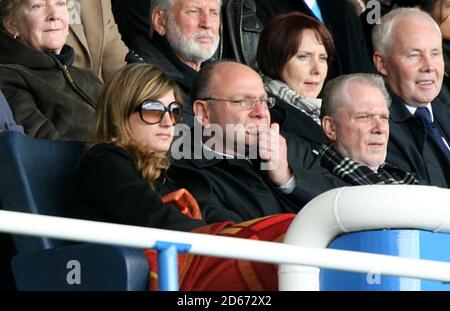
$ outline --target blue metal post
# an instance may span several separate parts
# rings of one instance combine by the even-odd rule
[[[173,243],[165,242],[157,242],[154,247],[158,252],[158,283],[160,291],[179,291],[178,276],[178,252],[184,253],[189,251],[191,245]]]

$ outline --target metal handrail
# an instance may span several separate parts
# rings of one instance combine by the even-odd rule
[[[155,248],[162,243],[166,245],[185,246],[184,250],[192,254],[279,264],[304,265],[332,269],[369,273],[375,269],[381,274],[392,275],[450,282],[450,263],[427,260],[423,260],[349,251],[303,247],[279,243],[184,232],[107,223],[6,211],[0,211],[0,232],[33,236],[43,236],[56,239],[131,247],[136,248]],[[159,278],[167,280],[178,277],[175,275],[163,275],[165,271],[159,271]],[[171,282],[172,286],[159,288],[171,290],[177,289],[177,282]],[[172,260],[172,264],[176,264],[176,260]]]

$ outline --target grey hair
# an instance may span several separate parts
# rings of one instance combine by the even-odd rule
[[[381,91],[385,100],[388,110],[391,104],[391,98],[385,86],[385,82],[381,75],[364,73],[359,73],[353,74],[342,75],[329,81],[326,85],[323,92],[321,111],[321,120],[324,116],[335,117],[342,107],[350,102],[350,98],[348,92],[348,86],[352,83],[358,83],[375,87]]]
[[[399,8],[391,11],[382,17],[379,24],[375,25],[375,26],[372,32],[372,42],[374,50],[379,53],[383,56],[386,56],[388,53],[392,43],[392,32],[395,26],[400,20],[411,19],[415,18],[422,17],[426,19],[435,26],[438,32],[442,37],[441,32],[438,24],[435,21],[430,15],[416,8]]]
[[[177,0],[154,0],[152,1],[151,2],[151,10],[149,11],[153,12],[155,10],[168,11],[174,5]]]
[[[156,11],[165,11],[170,12],[170,10],[177,0],[149,0],[150,2],[150,14],[149,18],[150,24],[149,22],[150,31],[149,29],[150,37],[151,38],[152,38],[154,33],[153,25],[152,24],[152,20],[153,12]]]
[[[154,11],[165,11],[171,13],[171,9],[175,3],[180,0],[151,0],[150,9],[150,37],[153,37],[154,30],[152,24],[152,16]],[[219,9],[222,5],[222,0],[216,0],[219,5]]]

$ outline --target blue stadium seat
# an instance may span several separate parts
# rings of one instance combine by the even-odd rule
[[[12,235],[17,254],[12,261],[12,269],[17,289],[22,290],[145,290],[147,286],[149,269],[148,263],[142,250],[111,246],[87,244],[74,244],[67,241]],[[52,141],[36,139],[14,132],[5,132],[0,134],[0,208],[12,211],[67,217],[72,206],[71,198],[75,173],[78,160],[84,148],[82,142]],[[76,273],[78,277],[73,278],[74,269],[78,269]]]

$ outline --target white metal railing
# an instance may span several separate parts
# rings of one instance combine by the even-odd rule
[[[298,214],[291,224],[286,234],[284,243],[305,247],[326,248],[338,236],[345,233],[360,231],[386,229],[420,229],[435,232],[450,233],[450,190],[436,187],[419,185],[367,185],[338,188],[326,192],[318,196],[308,203]],[[320,286],[319,277],[320,269],[311,267],[293,266],[281,264],[278,271],[280,290],[319,290]]]
[[[114,224],[31,214],[6,211],[0,211],[0,232],[4,232],[23,235],[38,236],[74,241],[123,246],[138,248],[153,248],[159,242],[183,244],[191,245],[189,253],[200,255],[247,260],[270,263],[310,266],[333,269],[368,273],[374,270],[382,274],[410,277],[449,282],[450,278],[450,263],[427,260],[414,259],[349,251],[304,247],[279,243],[183,232]]]

